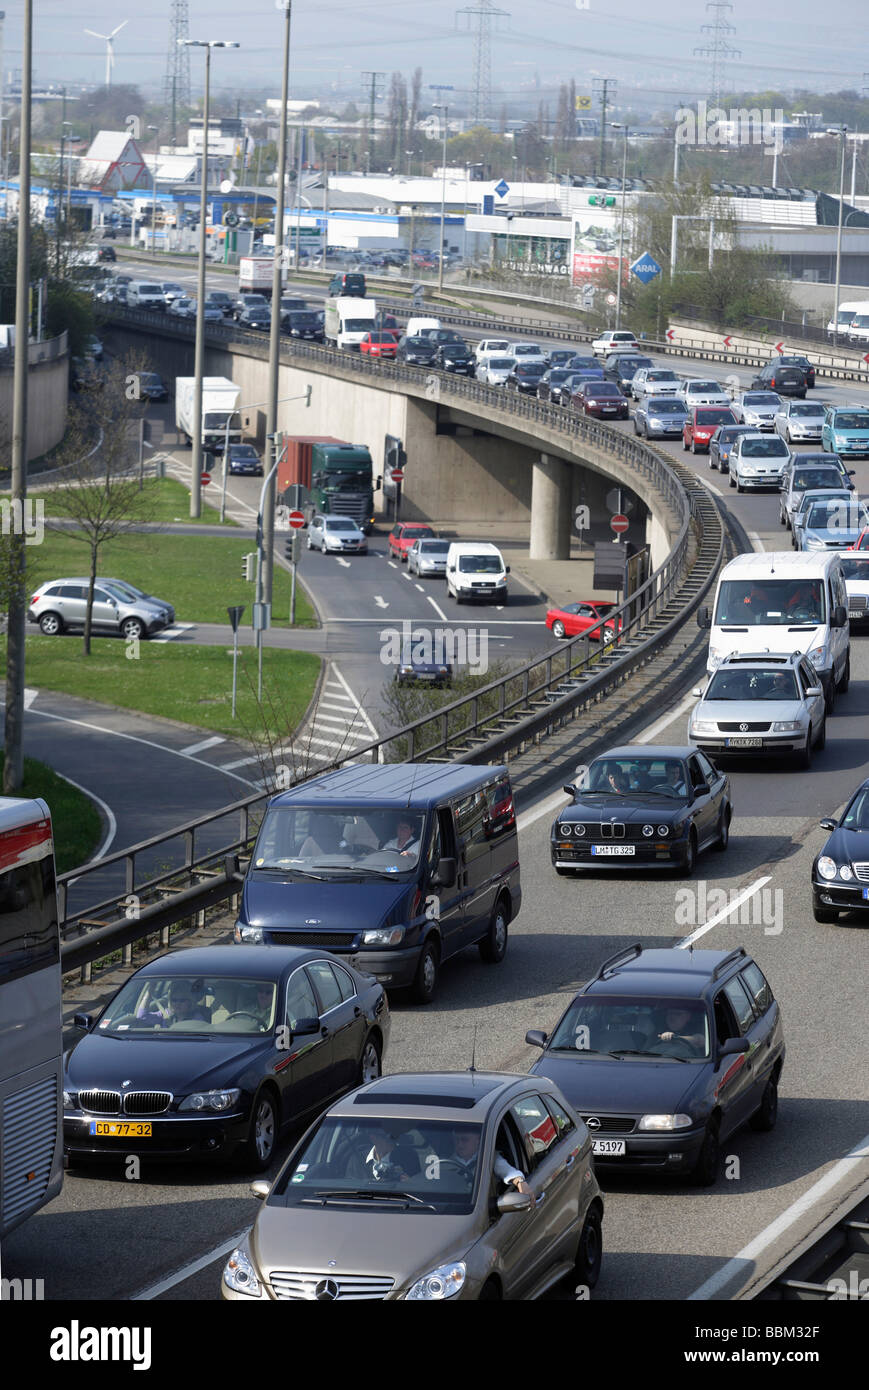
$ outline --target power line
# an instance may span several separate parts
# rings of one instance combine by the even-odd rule
[[[694,56],[710,57],[712,61],[711,80],[711,92],[715,108],[720,108],[722,87],[724,83],[726,64],[729,59],[741,58],[741,53],[728,42],[728,35],[736,34],[735,28],[725,19],[725,11],[732,11],[733,7],[727,0],[707,0],[706,10],[713,14],[713,22],[702,26],[701,31],[712,35],[711,43],[707,46],[694,49]]]
[[[601,105],[600,144],[600,175],[605,177],[606,167],[606,115],[608,103],[608,95],[611,90],[614,96],[618,84],[616,79],[610,78],[593,78],[593,93],[599,97]]]
[[[476,7],[467,7],[456,12],[457,18],[466,17],[468,32],[474,32],[474,96],[473,119],[476,125],[484,122],[491,116],[491,33],[499,18],[509,18],[511,13],[495,7],[491,0],[478,0]],[[473,19],[477,21],[474,27]]]
[[[368,170],[370,174],[375,138],[375,110],[376,100],[383,94],[378,92],[377,87],[379,79],[385,78],[385,72],[367,71],[362,73],[363,82],[370,82],[370,108],[367,157]]]

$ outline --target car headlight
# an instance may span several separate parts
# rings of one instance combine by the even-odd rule
[[[691,1126],[693,1122],[690,1116],[680,1113],[675,1114],[647,1114],[642,1116],[639,1122],[638,1129],[646,1131],[670,1131]]]
[[[804,548],[807,550],[826,550],[826,544],[824,540],[814,536],[808,536],[804,543]]]
[[[831,880],[835,878],[837,874],[837,867],[833,859],[828,856],[822,856],[818,861],[817,866],[818,872],[823,879],[827,880]]]
[[[261,928],[250,926],[238,921],[234,924],[233,935],[234,941],[238,944],[244,943],[249,944],[262,944],[263,940],[263,933]]]
[[[797,733],[801,731],[803,727],[799,721],[775,721],[772,725],[772,732],[777,733]]]
[[[724,649],[710,645],[708,653],[707,666],[710,670],[718,666],[726,654]]]
[[[179,1111],[204,1111],[209,1110],[219,1112],[228,1110],[239,1101],[241,1093],[240,1088],[227,1088],[193,1093],[185,1098],[178,1107]]]
[[[460,1292],[465,1282],[466,1274],[466,1266],[464,1262],[455,1262],[439,1266],[415,1282],[406,1295],[406,1300],[416,1300],[439,1301],[453,1297]]]
[[[654,833],[654,826],[650,824],[645,824],[642,828],[642,832],[645,838],[651,837]]]
[[[406,930],[404,926],[368,930],[363,933],[362,941],[363,945],[376,946],[396,946],[403,940]]]
[[[812,649],[808,654],[809,660],[816,669],[824,667],[827,663],[827,649],[825,643]]]
[[[560,838],[569,838],[573,832],[573,827],[568,823],[560,823],[557,828],[557,833]]]
[[[692,721],[690,728],[690,732],[701,735],[713,735],[717,733],[717,726],[715,722],[703,720]]]
[[[73,1091],[68,1091],[63,1089],[63,1110],[74,1110],[79,1108],[79,1100],[78,1093]]]
[[[738,463],[738,471],[742,472],[745,475],[755,475],[757,471],[756,467],[742,462]]]
[[[853,875],[852,871],[849,865],[846,864],[839,867],[839,875],[843,881],[848,881],[852,879]]]
[[[227,1286],[234,1291],[253,1297],[262,1297],[261,1285],[253,1266],[247,1254],[243,1248],[239,1247],[232,1252],[224,1268],[223,1277]]]

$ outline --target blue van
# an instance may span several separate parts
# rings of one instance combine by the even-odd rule
[[[469,945],[477,944],[484,961],[498,964],[506,954],[508,926],[522,904],[514,798],[506,767],[430,764],[349,766],[276,795],[269,803],[245,878],[234,936],[235,942],[324,947],[392,989],[409,987],[418,1003],[433,999],[441,963]]]

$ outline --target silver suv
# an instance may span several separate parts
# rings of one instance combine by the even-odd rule
[[[692,693],[700,699],[689,720],[688,740],[708,755],[790,755],[796,757],[802,767],[809,767],[814,749],[824,749],[826,735],[824,694],[819,677],[806,656],[799,653],[780,654],[746,654],[726,656],[713,674],[704,692],[699,686]],[[801,616],[795,608],[794,620]]]
[[[174,623],[175,611],[173,606],[120,580],[96,578],[92,616],[92,630],[119,634],[127,639],[148,637]],[[33,593],[27,613],[28,621],[37,623],[44,635],[58,635],[69,628],[84,628],[89,582],[88,577],[74,577],[45,582]]]

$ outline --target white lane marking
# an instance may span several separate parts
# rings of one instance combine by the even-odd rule
[[[343,718],[336,715],[327,715],[320,713],[318,708],[316,723],[318,728],[322,725],[334,725],[343,728],[347,728],[347,721],[346,714]]]
[[[329,700],[323,699],[318,703],[317,710],[336,710],[345,713],[349,710],[352,711],[354,707],[347,701],[339,701],[336,699]]]
[[[228,764],[222,764],[218,765],[218,770],[225,772],[230,773],[236,768],[249,765],[253,763],[262,761],[261,755],[255,754],[232,762]],[[237,780],[247,780],[241,778]]]
[[[80,867],[85,869],[104,857],[115,838],[117,831],[117,824],[115,816],[109,805],[100,797],[89,789],[63,774],[57,773],[62,779],[97,803],[104,813],[108,823],[107,834],[95,855]],[[68,881],[70,886],[77,881],[77,877]]]
[[[732,902],[707,922],[676,944],[676,949],[683,949],[688,947],[727,917],[751,896],[771,881],[771,875],[765,875],[744,891]]]
[[[703,479],[704,485],[718,497],[722,498],[724,495],[718,487],[714,485],[707,479]]]
[[[563,807],[566,793],[556,792],[547,797],[534,808],[522,813],[517,819],[517,830],[523,831],[542,817],[553,813]],[[694,701],[695,697],[688,695],[671,712],[640,732],[633,742],[644,743],[651,741],[663,728],[680,717]]]
[[[367,726],[374,740],[378,739],[378,731],[365,713],[356,697],[337,666],[333,662],[332,667],[332,671],[343,687],[347,696],[353,703],[359,717]]]
[[[388,559],[387,563],[390,567],[395,568],[401,568],[393,559]]]
[[[374,599],[376,606],[382,609],[386,609],[390,606],[388,602],[384,600],[382,596],[378,595]]]
[[[753,531],[748,531],[747,533],[756,552],[764,552],[765,547],[761,538],[757,532]]]
[[[337,559],[337,563],[343,567],[350,568],[350,561],[346,560],[339,556]]]
[[[214,736],[188,746],[180,751],[189,756],[203,751],[216,746],[225,742],[224,736]]]
[[[866,1135],[820,1179],[790,1205],[766,1228],[700,1286],[687,1296],[687,1301],[702,1301],[714,1299],[722,1288],[736,1275],[745,1274],[747,1265],[756,1261],[759,1255],[802,1217],[842,1180],[848,1178],[854,1170],[864,1166],[869,1153],[869,1135]]]
[[[435,611],[442,621],[446,622],[448,621],[447,616],[436,602],[431,596],[427,596],[427,601],[431,604]]]
[[[249,1225],[206,1254],[191,1262],[165,1278],[137,1293],[130,1295],[130,1301],[151,1301],[179,1283],[191,1277],[220,1257],[229,1255],[251,1229]]]
[[[249,786],[248,780],[234,774],[229,770],[185,754],[179,750],[144,738],[101,726],[91,722],[72,718],[49,712],[32,710],[34,717],[50,719],[140,744],[173,756],[184,757],[189,761],[195,762],[212,772],[219,771],[225,772],[237,780]],[[0,701],[0,708],[5,708],[5,702]]]
[[[38,689],[32,688],[25,688],[23,695],[23,705],[25,710],[29,710],[39,693]]]
[[[415,588],[416,586],[417,590],[421,592],[425,592],[424,587],[424,586],[418,583],[416,583]]]

